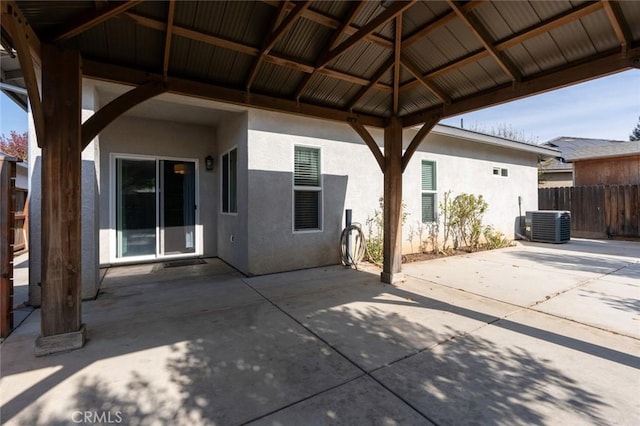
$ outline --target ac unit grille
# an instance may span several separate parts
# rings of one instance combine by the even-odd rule
[[[529,236],[532,241],[559,243],[570,241],[570,213],[566,211],[531,211],[526,213],[526,219]]]

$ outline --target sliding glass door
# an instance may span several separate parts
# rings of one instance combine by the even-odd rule
[[[136,158],[115,158],[115,202],[116,258],[150,258],[184,254],[196,253],[196,161]]]

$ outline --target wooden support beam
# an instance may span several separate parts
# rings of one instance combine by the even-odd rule
[[[38,37],[35,33],[33,29],[29,24],[18,5],[12,0],[5,0],[0,2],[0,6],[2,13],[1,21],[2,23],[2,29],[6,31],[14,42],[15,44],[15,37],[13,27],[9,21],[9,17],[19,26],[24,33],[31,53],[32,59],[36,67],[40,68],[41,47],[41,43]]]
[[[14,12],[14,14],[3,14],[3,27],[7,29],[11,36],[18,55],[19,62],[24,78],[32,113],[38,146],[42,146],[44,139],[44,128],[45,124],[43,110],[34,61],[32,45],[27,39],[26,22],[19,22],[17,16],[21,16]],[[36,45],[40,46],[39,41]]]
[[[384,132],[384,158],[385,162],[384,173],[384,193],[383,216],[384,225],[383,238],[383,270],[380,277],[383,282],[393,284],[404,280],[401,270],[402,231],[402,127],[398,118],[392,117]]]
[[[515,65],[506,57],[500,54],[500,52],[495,48],[488,32],[479,21],[478,19],[464,11],[462,7],[458,5],[455,0],[446,0],[451,8],[472,32],[491,56],[493,57],[498,64],[503,70],[513,81],[521,81],[521,74]]]
[[[385,161],[384,156],[381,151],[374,139],[364,126],[355,119],[347,119],[347,121],[350,125],[360,136],[369,148],[373,154],[382,172],[384,173],[385,167]]]
[[[322,57],[317,65],[317,68],[324,68],[329,63],[353,47],[367,36],[386,23],[401,14],[415,3],[415,1],[397,1],[393,3],[383,12],[371,20],[361,28],[354,34],[340,44],[326,55]]]
[[[168,76],[168,69],[170,57],[172,36],[173,36],[173,25],[175,9],[175,0],[169,0],[169,5],[168,9],[167,22],[165,34],[165,40],[163,58],[163,76],[165,80]]]
[[[440,115],[442,119],[467,112],[507,102],[601,77],[634,67],[640,59],[640,47],[634,47],[621,54],[619,49],[607,52],[595,58],[564,66],[529,77],[521,82],[511,83],[454,101],[451,105],[443,105],[429,108],[402,117],[403,127],[410,127],[427,121],[434,115]]]
[[[429,121],[424,123],[420,129],[416,134],[410,143],[403,156],[402,157],[402,172],[404,172],[410,161],[413,155],[419,147],[424,139],[433,128],[439,121],[439,117],[435,116]]]
[[[43,105],[47,127],[42,152],[42,273],[41,335],[36,342],[36,355],[78,348],[84,344],[86,334],[81,319],[81,141],[80,133],[81,107],[81,86],[80,55],[78,51],[64,50],[52,45],[42,44],[42,59]]]
[[[342,122],[346,122],[348,118],[356,117],[362,124],[377,127],[384,127],[386,120],[382,118],[366,114],[354,114],[345,110],[304,103],[298,103],[293,100],[274,97],[252,93],[249,97],[245,91],[217,86],[212,84],[199,82],[176,78],[171,78],[166,82],[169,92],[205,99],[217,100],[222,102],[303,116],[308,116]],[[83,64],[83,72],[85,76],[107,81],[138,86],[146,83],[150,80],[161,81],[162,76],[135,69],[93,61],[85,60]]]
[[[167,84],[155,81],[151,81],[125,93],[110,102],[99,110],[82,124],[81,137],[83,149],[108,125],[125,112],[137,105],[168,90]]]
[[[602,3],[604,10],[620,43],[622,49],[626,49],[627,47],[633,39],[630,31],[624,19],[624,17],[619,5],[616,1],[603,0]]]
[[[108,5],[101,8],[96,8],[80,15],[69,24],[55,33],[58,34],[51,39],[55,42],[62,42],[70,39],[118,15],[142,2],[142,0],[128,0],[130,1],[109,3]]]

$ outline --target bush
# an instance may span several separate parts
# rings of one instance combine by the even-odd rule
[[[482,195],[476,196],[472,194],[463,193],[455,197],[451,205],[450,220],[454,238],[454,248],[465,247],[472,250],[477,250],[480,246],[480,239],[483,230],[482,225],[482,218],[488,207],[488,205],[484,200]]]
[[[513,241],[508,239],[503,233],[495,230],[491,226],[487,226],[484,230],[483,233],[485,241],[484,246],[487,250],[509,247],[513,245]]]

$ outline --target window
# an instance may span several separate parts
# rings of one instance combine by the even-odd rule
[[[320,165],[320,150],[317,148],[295,146],[294,151],[294,180],[293,184],[294,194],[294,231],[321,230],[321,217],[322,183]]]
[[[223,213],[237,213],[237,147],[222,155],[222,189],[221,194],[222,198],[221,203]]]
[[[493,169],[493,175],[495,176],[508,177],[508,169],[505,168],[495,167]]]
[[[436,163],[431,161],[422,161],[422,184],[421,188],[422,194],[422,223],[436,222],[436,193],[437,189],[436,168]]]

